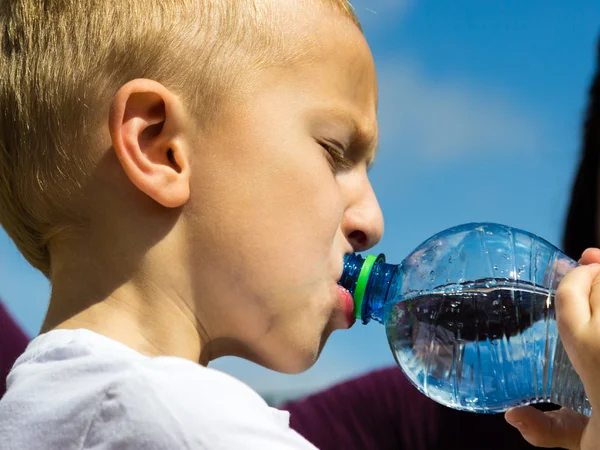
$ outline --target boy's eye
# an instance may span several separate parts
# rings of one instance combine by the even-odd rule
[[[327,152],[332,168],[335,172],[348,170],[352,168],[353,164],[351,160],[347,158],[343,149],[339,145],[331,143],[325,142],[320,142],[321,147]]]

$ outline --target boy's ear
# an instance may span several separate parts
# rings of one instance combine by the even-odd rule
[[[144,79],[137,79],[129,82],[121,87],[113,99],[109,115],[109,127],[113,148],[125,172],[134,185],[161,205],[171,208],[182,206],[188,200],[190,193],[190,172],[189,153],[185,143],[190,141],[183,136],[187,128],[186,114],[179,98],[158,82]]]

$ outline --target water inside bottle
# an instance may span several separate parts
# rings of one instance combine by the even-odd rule
[[[589,415],[591,411],[580,380],[571,365],[558,336],[553,303],[554,293],[543,287],[520,281],[491,278],[465,284],[452,284],[399,302],[389,308],[386,329],[395,358],[413,384],[428,396],[443,404],[458,409],[488,413],[501,412],[518,405],[543,402],[555,402]]]

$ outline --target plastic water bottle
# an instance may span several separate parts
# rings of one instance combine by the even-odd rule
[[[470,223],[446,230],[428,239],[398,265],[386,264],[384,255],[363,257],[355,254],[346,256],[344,272],[340,283],[354,296],[356,317],[366,323],[373,319],[385,325],[388,341],[397,362],[411,382],[425,395],[448,407],[482,413],[497,413],[516,406],[546,402],[562,405],[589,416],[591,409],[581,381],[571,365],[559,337],[555,318],[554,297],[559,281],[578,264],[546,241],[528,232],[501,225],[488,223]]]

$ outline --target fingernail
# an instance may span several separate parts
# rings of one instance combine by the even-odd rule
[[[527,430],[528,429],[527,424],[521,421],[518,421],[514,422],[508,422],[508,423],[516,428],[520,431],[523,432]]]

